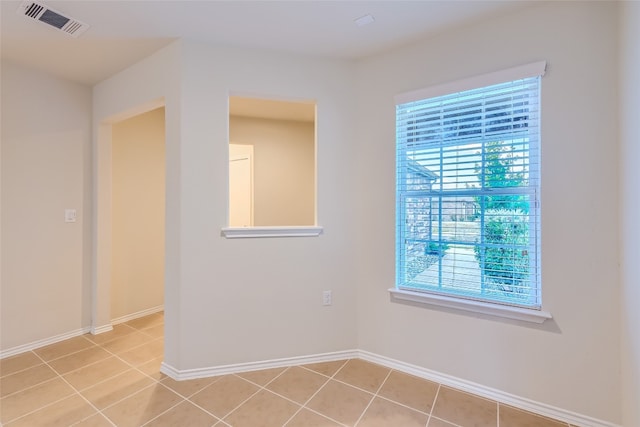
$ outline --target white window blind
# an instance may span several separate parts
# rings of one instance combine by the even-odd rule
[[[455,84],[422,90],[399,96],[396,108],[397,177],[396,184],[397,213],[396,288],[437,294],[537,309],[541,308],[540,269],[539,147],[540,101],[540,77],[544,72],[544,63],[537,63],[461,82],[456,86],[466,88],[449,94],[441,92],[455,88]],[[429,98],[418,98],[426,93],[442,93]],[[466,89],[476,83],[491,84]]]

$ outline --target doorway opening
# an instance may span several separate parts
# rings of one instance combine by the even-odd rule
[[[165,175],[166,171],[165,148],[165,102],[161,99],[103,121],[98,128],[96,153],[95,214],[95,271],[94,281],[92,333],[107,332],[114,325],[162,311],[164,307],[165,269]]]
[[[164,292],[165,168],[165,121],[164,106],[112,124],[112,204],[111,208],[112,228],[111,305],[111,323],[115,324],[163,310]]]

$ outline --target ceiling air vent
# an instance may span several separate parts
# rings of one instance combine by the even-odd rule
[[[64,15],[60,12],[50,8],[44,4],[32,1],[24,1],[19,7],[17,11],[18,14],[40,21],[56,28],[74,37],[77,37],[86,31],[89,27],[89,25]]]

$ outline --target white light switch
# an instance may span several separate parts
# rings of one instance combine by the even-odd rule
[[[77,214],[75,209],[65,209],[65,222],[70,223],[74,223],[76,222]]]
[[[322,292],[323,304],[324,306],[328,306],[332,305],[332,291],[330,290],[326,290]]]

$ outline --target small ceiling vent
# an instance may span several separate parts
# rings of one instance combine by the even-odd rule
[[[74,37],[77,37],[86,31],[89,27],[89,25],[64,15],[60,12],[50,8],[41,3],[30,1],[24,1],[18,8],[17,13],[24,16],[40,21],[56,28]]]

